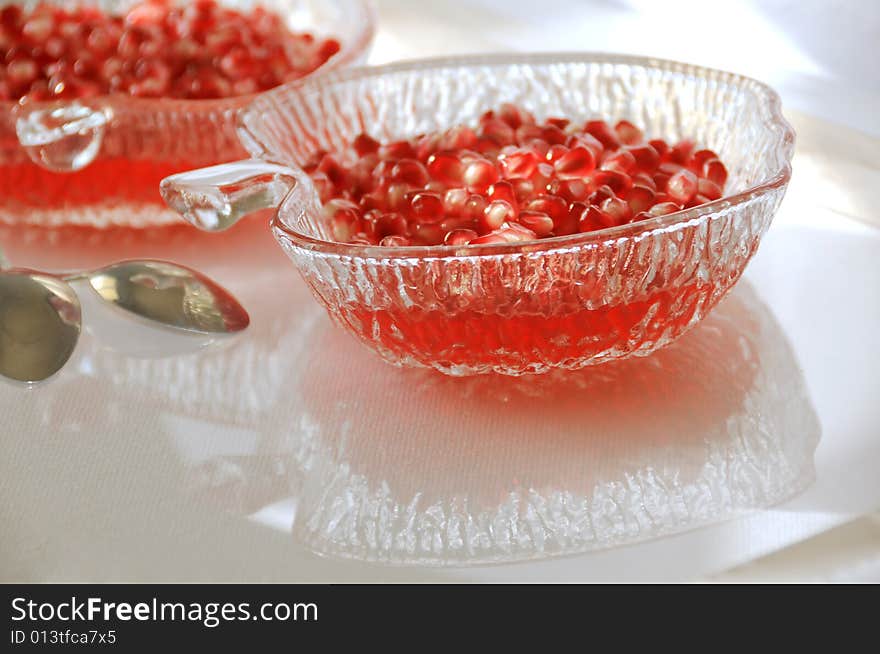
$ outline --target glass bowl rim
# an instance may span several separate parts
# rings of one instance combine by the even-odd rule
[[[221,98],[199,99],[169,98],[164,97],[152,98],[141,98],[123,94],[104,94],[81,99],[74,98],[53,100],[44,100],[24,103],[20,100],[0,100],[0,111],[10,115],[25,104],[30,107],[51,107],[77,103],[93,106],[100,106],[129,109],[146,112],[154,112],[177,111],[182,112],[236,109],[250,104],[261,95],[274,89],[265,91]],[[377,15],[373,0],[352,0],[360,5],[366,19],[355,39],[346,43],[340,42],[341,49],[323,64],[302,78],[289,83],[295,83],[308,80],[314,75],[324,74],[347,66],[366,53],[375,36],[377,27]]]
[[[647,220],[589,232],[523,242],[476,245],[387,246],[352,244],[326,240],[306,234],[286,224],[280,217],[281,212],[297,193],[297,187],[304,181],[307,188],[312,186],[308,176],[291,162],[278,162],[293,168],[297,183],[276,210],[271,225],[276,237],[288,239],[298,246],[313,251],[359,258],[382,259],[419,259],[532,253],[573,248],[640,235],[657,230],[694,224],[709,216],[735,207],[786,185],[790,181],[795,132],[782,113],[780,96],[770,86],[753,78],[723,70],[662,58],[589,51],[538,53],[497,53],[411,59],[378,66],[366,66],[334,71],[323,75],[291,82],[265,92],[239,112],[236,118],[236,129],[244,147],[257,157],[271,150],[246,126],[249,117],[260,113],[261,107],[274,96],[310,91],[318,92],[331,85],[392,74],[431,69],[476,67],[484,65],[573,64],[582,63],[627,64],[704,77],[717,76],[738,84],[750,86],[761,95],[768,114],[764,122],[779,134],[774,146],[784,154],[784,163],[766,178],[735,194],[698,206]]]

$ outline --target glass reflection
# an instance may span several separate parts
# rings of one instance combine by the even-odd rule
[[[581,552],[673,534],[778,503],[805,488],[813,478],[813,459],[820,428],[791,349],[771,314],[744,282],[709,318],[674,345],[651,357],[547,376],[524,378],[491,377],[449,378],[427,371],[393,369],[321,319],[311,320],[299,336],[305,343],[283,397],[279,397],[252,448],[218,445],[216,438],[188,439],[189,490],[270,526],[291,531],[296,541],[323,555],[402,564],[459,564],[514,561]]]
[[[777,323],[747,284],[742,283],[705,322],[675,344],[647,358],[533,378],[480,377],[456,379],[420,371],[388,370],[383,364],[360,359],[330,331],[312,335],[310,375],[298,385],[303,401],[299,427],[311,442],[297,465],[294,537],[318,553],[372,561],[435,564],[513,561],[588,551],[679,532],[783,501],[804,488],[813,479],[813,459],[820,428],[792,351]]]

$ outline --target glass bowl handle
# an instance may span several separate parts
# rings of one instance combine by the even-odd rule
[[[77,101],[68,103],[39,103],[32,105],[25,104],[16,108],[16,133],[18,140],[32,161],[40,167],[55,172],[74,172],[92,163],[100,150],[106,129],[112,118],[110,107],[92,106]]]
[[[286,166],[258,159],[250,159],[198,169],[169,176],[162,180],[160,187],[161,194],[167,205],[196,227],[206,231],[222,231],[232,226],[243,217],[257,210],[277,207],[295,184],[297,175],[292,169]]]

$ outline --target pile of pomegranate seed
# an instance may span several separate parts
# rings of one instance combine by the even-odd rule
[[[340,242],[394,246],[487,244],[523,241],[587,232],[661,216],[721,198],[728,171],[715,153],[685,140],[671,145],[660,139],[646,141],[640,129],[624,120],[612,127],[602,120],[591,120],[580,126],[562,118],[550,118],[539,124],[529,112],[507,103],[497,111],[484,112],[476,129],[462,125],[440,132],[383,144],[365,134],[357,136],[346,151],[334,154],[319,152],[304,166],[318,189],[333,238]]]
[[[119,93],[139,97],[166,97],[196,99],[219,98],[260,92],[312,72],[341,48],[335,39],[319,39],[309,33],[291,33],[280,16],[260,7],[245,12],[222,6],[214,0],[198,0],[177,6],[169,0],[145,0],[122,15],[108,15],[93,7],[66,8],[42,3],[26,13],[19,5],[9,5],[0,10],[0,100],[50,100]]]

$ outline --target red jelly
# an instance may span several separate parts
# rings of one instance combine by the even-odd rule
[[[483,114],[475,128],[459,125],[438,133],[418,135],[412,139],[383,144],[366,134],[359,134],[343,153],[318,153],[303,167],[313,178],[324,203],[346,200],[348,210],[362,222],[353,219],[341,230],[334,222],[330,231],[338,241],[384,245],[474,245],[517,242],[598,230],[661,216],[721,198],[727,173],[717,154],[707,149],[696,150],[690,139],[670,144],[658,139],[646,140],[641,130],[631,122],[621,120],[614,125],[595,119],[579,125],[558,117],[539,122],[527,111],[509,104]],[[394,229],[372,226],[374,213]]]

